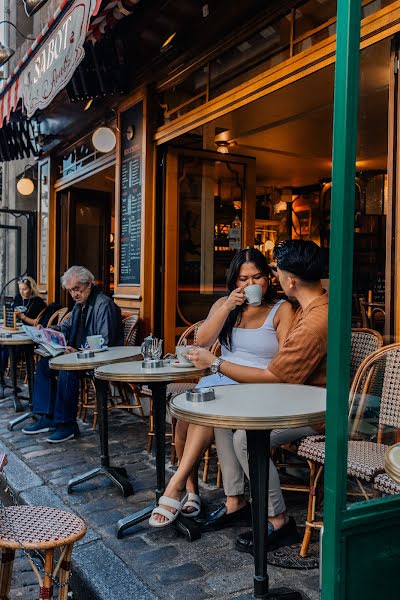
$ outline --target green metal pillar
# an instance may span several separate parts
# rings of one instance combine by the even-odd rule
[[[339,600],[342,596],[342,549],[340,540],[343,515],[346,507],[347,471],[347,419],[349,387],[349,359],[350,355],[352,280],[354,223],[354,186],[356,167],[357,113],[358,108],[361,0],[337,0],[337,31],[334,99],[332,189],[329,275],[330,279],[327,381],[326,446],[324,509],[324,536],[323,541],[322,600]]]

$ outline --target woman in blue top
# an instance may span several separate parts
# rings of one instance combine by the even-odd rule
[[[199,346],[209,347],[218,339],[221,344],[221,358],[243,365],[264,368],[278,351],[285,339],[293,317],[293,309],[287,301],[274,302],[270,280],[271,273],[266,258],[259,250],[248,248],[238,252],[231,263],[227,279],[228,296],[222,297],[214,303],[207,318],[199,328],[196,341]],[[198,466],[206,450],[212,442],[214,435],[213,428],[178,421],[175,440],[177,454],[180,462],[178,470],[171,479],[159,504],[153,512],[149,522],[153,527],[162,527],[170,524],[175,520],[180,511],[187,516],[193,517],[199,514],[201,507],[198,491]],[[260,285],[262,289],[262,303],[258,306],[252,306],[245,301],[244,289],[250,285]],[[217,373],[202,378],[198,385],[200,387],[234,384],[238,382]],[[230,513],[240,509],[247,504],[242,493],[231,496],[227,493],[227,508]]]

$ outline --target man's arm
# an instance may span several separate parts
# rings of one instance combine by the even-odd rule
[[[232,379],[241,383],[282,383],[281,379],[268,370],[268,368],[264,369],[238,365],[224,360],[220,366],[219,372],[224,375]],[[193,348],[188,352],[188,356],[193,363],[198,368],[209,368],[216,358],[214,354],[203,348]]]

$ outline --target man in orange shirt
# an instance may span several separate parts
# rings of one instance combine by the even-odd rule
[[[300,306],[296,313],[284,344],[276,356],[271,360],[266,369],[262,369],[237,365],[218,358],[205,349],[192,349],[188,356],[196,367],[204,368],[213,366],[213,369],[241,383],[284,383],[316,385],[324,387],[326,383],[326,366],[328,311],[328,296],[321,284],[323,266],[321,249],[313,242],[301,240],[288,240],[278,245],[275,250],[277,272],[282,289],[288,297],[297,300]],[[279,478],[276,468],[270,460],[269,498],[268,505],[268,545],[270,549],[285,544],[295,543],[297,537],[297,530],[293,519],[289,519],[280,487]],[[271,446],[275,447],[315,433],[309,426],[300,428],[273,431],[271,435]],[[236,431],[233,437],[234,451],[247,475],[248,471],[246,436],[245,431]],[[224,525],[225,521],[234,522],[234,513],[231,515],[220,508],[207,516],[205,522],[206,527],[218,528]],[[224,450],[220,455],[229,456],[227,449],[232,443],[232,434],[229,430],[215,429],[216,445]],[[236,547],[242,551],[252,552],[252,532],[247,532],[237,538]]]

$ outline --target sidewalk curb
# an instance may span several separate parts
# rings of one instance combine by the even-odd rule
[[[128,598],[132,600],[158,600],[145,586],[142,581],[135,577],[122,560],[103,544],[102,537],[89,527],[87,534],[74,545],[72,560],[71,590],[77,593],[81,600],[110,600],[110,598]],[[31,505],[45,505],[71,512],[71,507],[67,506],[59,496],[47,486],[43,480],[22,460],[15,453],[4,441],[0,441],[0,452],[7,453],[8,461],[6,469],[6,474],[8,485],[20,504]]]

